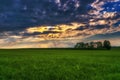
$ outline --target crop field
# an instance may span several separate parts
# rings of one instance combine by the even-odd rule
[[[120,80],[120,48],[115,48],[111,50],[83,50],[57,49],[22,49],[4,50],[0,50],[0,80]]]

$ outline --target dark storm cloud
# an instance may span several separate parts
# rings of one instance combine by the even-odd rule
[[[88,4],[92,3],[95,0],[60,0],[59,2],[56,0],[0,0],[0,31],[8,31],[19,30],[24,29],[30,26],[44,25],[48,25],[51,24],[51,25],[63,23],[68,23],[74,21],[82,21],[77,17],[76,17],[77,15],[86,14],[89,8]]]

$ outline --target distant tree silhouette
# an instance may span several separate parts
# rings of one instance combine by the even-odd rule
[[[105,48],[109,50],[111,49],[111,44],[109,40],[105,40],[103,43],[99,41],[97,42],[90,42],[88,43],[80,42],[75,45],[75,48],[86,49],[104,49]]]
[[[89,48],[89,43],[85,43],[84,46],[84,48]]]
[[[94,42],[90,42],[90,48],[94,48]]]
[[[102,48],[103,46],[102,42],[98,41],[100,42],[96,42],[97,46],[97,48]]]
[[[109,50],[111,49],[111,44],[109,40],[105,40],[103,44],[105,46],[103,47]]]
[[[75,47],[76,48],[84,48],[85,46],[86,45],[82,42],[80,42],[76,44]]]
[[[79,48],[79,45],[78,42],[75,46],[75,48]]]

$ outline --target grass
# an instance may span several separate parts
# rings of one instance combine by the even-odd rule
[[[109,51],[107,50],[73,50],[67,49],[69,50],[61,49],[23,49],[5,50],[0,50],[0,80],[120,80],[120,48],[115,48]]]

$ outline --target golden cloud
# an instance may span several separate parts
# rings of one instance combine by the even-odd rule
[[[28,33],[40,32],[41,33],[48,31],[50,31],[53,32],[51,31],[55,32],[53,31],[58,32],[64,32],[68,30],[73,30],[81,26],[85,26],[85,24],[79,23],[72,23],[70,24],[64,24],[52,26],[41,26],[29,28],[27,30]]]
[[[95,29],[92,27],[94,29],[88,28],[81,30],[76,29],[82,27],[84,27],[82,28],[86,27],[86,25],[82,23],[72,23],[70,24],[64,24],[52,26],[43,26],[33,27],[29,28],[24,31],[20,32],[20,35],[18,36],[14,35],[10,35],[7,33],[5,33],[7,37],[8,38],[4,38],[0,39],[0,48],[46,48],[63,47],[73,47],[77,41],[78,42],[79,42],[88,37],[93,36],[97,34],[101,34],[112,33],[120,31],[120,26],[116,27],[104,28],[99,29],[95,28]],[[97,20],[99,21],[90,20],[89,24],[96,23],[93,25],[99,24],[103,25],[108,24],[112,26],[114,23],[118,22],[119,19],[115,20],[107,20],[109,21],[103,20]],[[30,33],[40,32],[40,34],[35,35],[31,36],[27,36],[27,37],[22,36],[22,34],[27,33],[25,32],[32,34]],[[47,32],[48,30],[48,33],[47,34],[43,32]],[[53,33],[51,32],[55,32],[54,31],[58,33]],[[110,42],[114,42],[113,40]],[[111,44],[115,45],[114,43]],[[116,44],[117,46],[117,43]]]

